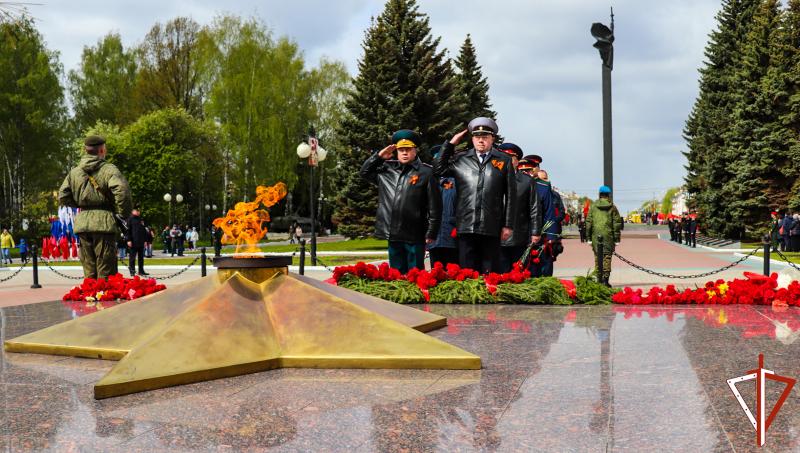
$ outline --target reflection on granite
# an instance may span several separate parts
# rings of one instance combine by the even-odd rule
[[[3,353],[0,357],[0,451],[242,451],[617,451],[757,451],[754,432],[724,381],[755,367],[758,352],[765,353],[766,367],[786,376],[800,378],[800,342],[794,341],[800,329],[800,309],[742,306],[602,307],[488,306],[440,305],[420,307],[449,317],[449,326],[430,334],[483,357],[484,369],[477,371],[411,370],[336,370],[284,369],[96,401],[92,396],[92,384],[109,370],[114,362],[40,355]],[[0,309],[0,339],[12,338],[71,318],[85,311],[53,302]],[[800,403],[794,390],[768,431],[766,451],[800,450]],[[775,401],[783,388],[778,385],[767,388],[767,401]],[[754,401],[754,389],[739,385],[745,400]]]

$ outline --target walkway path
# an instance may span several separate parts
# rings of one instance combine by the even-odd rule
[[[623,233],[623,240],[616,250],[619,254],[640,265],[659,272],[680,275],[697,274],[720,268],[738,259],[733,252],[720,252],[697,248],[690,248],[658,238],[658,234],[665,235],[666,229],[629,229]],[[39,279],[42,289],[31,289],[32,277],[30,270],[26,269],[14,279],[0,284],[0,307],[18,305],[58,299],[72,287],[79,284],[81,280],[71,280],[57,275],[45,267],[40,267]],[[635,269],[615,258],[612,263],[611,283],[615,286],[647,287],[672,283],[679,287],[692,287],[717,278],[730,279],[742,276],[742,271],[761,272],[763,265],[761,261],[749,260],[730,270],[709,277],[681,280],[654,276]],[[562,278],[571,278],[585,274],[592,269],[594,260],[590,245],[568,237],[565,241],[565,253],[558,257],[555,268],[555,275]],[[200,277],[200,269],[198,264],[174,279],[166,280],[168,285],[183,283]],[[180,266],[147,266],[148,271],[155,276],[172,274],[181,268]],[[332,274],[321,267],[307,269],[306,274],[315,278],[328,279]],[[77,277],[82,276],[81,267],[58,267],[59,272]],[[8,269],[0,269],[0,279],[10,274]],[[215,270],[209,266],[209,275],[215,275]],[[384,259],[376,255],[376,263]],[[292,266],[291,271],[297,272],[297,268]]]

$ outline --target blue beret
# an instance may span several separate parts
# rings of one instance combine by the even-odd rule
[[[487,132],[493,135],[497,134],[499,129],[495,121],[489,118],[483,117],[479,117],[472,120],[468,125],[468,129],[471,134],[474,134],[480,132]]]
[[[610,194],[611,192],[611,188],[605,185],[604,185],[599,188],[599,193],[602,194]]]

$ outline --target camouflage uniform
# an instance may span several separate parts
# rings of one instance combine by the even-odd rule
[[[611,269],[611,262],[616,243],[620,241],[623,226],[622,219],[617,209],[609,199],[601,197],[593,203],[587,216],[586,223],[587,237],[592,241],[592,245],[595,255],[595,262],[597,262],[599,250],[598,236],[602,237],[603,241],[602,259],[603,267],[603,275],[599,276],[606,285],[609,281]]]
[[[74,221],[74,232],[80,237],[80,259],[83,266],[85,278],[104,278],[117,273],[116,241],[119,233],[113,214],[128,215],[131,208],[131,194],[127,181],[116,166],[107,162],[101,157],[86,153],[81,159],[78,165],[70,170],[59,190],[60,205],[81,208]],[[90,181],[91,175],[99,186],[99,193]],[[113,196],[114,206],[109,201]]]

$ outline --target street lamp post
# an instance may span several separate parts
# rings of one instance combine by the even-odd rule
[[[320,146],[313,127],[310,127],[307,141],[298,145],[297,150],[297,155],[302,159],[308,159],[308,163],[310,171],[309,191],[310,199],[311,236],[310,247],[310,256],[312,265],[316,265],[316,212],[314,200],[314,169],[318,163],[324,161],[327,154],[326,150]]]
[[[208,205],[207,203],[204,207],[205,211],[206,211],[207,219],[212,221],[211,223],[213,222],[212,218],[216,213],[217,209],[217,205],[215,204]]]
[[[164,201],[168,203],[169,224],[171,228],[173,224],[172,207],[173,196],[169,193],[165,193],[163,197]],[[177,194],[174,198],[176,203],[180,203],[183,201],[183,197],[181,194]]]
[[[598,49],[602,60],[602,88],[603,110],[603,149],[604,163],[603,180],[605,185],[612,189],[613,195],[613,171],[612,148],[611,83],[611,72],[613,68],[614,17],[612,8],[610,17],[611,21],[609,27],[601,23],[596,23],[592,24],[590,32],[597,42],[592,46]]]

